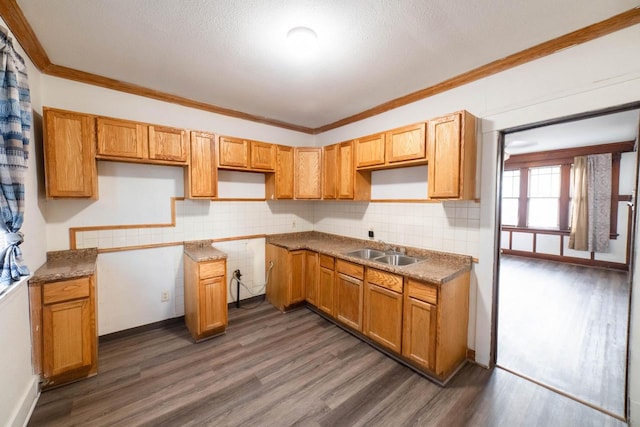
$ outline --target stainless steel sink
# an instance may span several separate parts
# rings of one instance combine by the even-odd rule
[[[364,259],[371,259],[383,256],[385,255],[385,252],[373,249],[368,248],[364,248],[358,250],[347,253],[345,255],[359,258]]]
[[[379,250],[367,248],[352,251],[345,254],[345,255],[362,259],[369,260],[389,265],[398,266],[407,266],[422,261],[421,259],[397,253],[393,253],[389,254]]]
[[[413,264],[418,262],[422,260],[410,256],[399,254],[393,254],[391,255],[386,255],[374,258],[373,261],[384,263],[389,265],[400,266],[404,266]]]

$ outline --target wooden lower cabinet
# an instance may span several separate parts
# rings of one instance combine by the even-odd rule
[[[272,261],[273,265],[266,289],[266,297],[269,302],[282,312],[299,305],[304,302],[306,297],[305,276],[305,271],[306,251],[302,250],[289,251],[285,248],[269,244],[267,243],[265,253],[265,264],[267,269]]]
[[[283,247],[266,244],[266,265],[273,261],[274,265],[267,289],[267,298],[280,312],[299,306],[305,301],[337,324],[347,327],[357,336],[365,337],[373,344],[393,354],[400,360],[433,379],[446,383],[464,362],[467,354],[468,308],[470,273],[466,272],[443,284],[436,284],[422,281],[303,249],[290,251]]]
[[[305,286],[305,298],[308,303],[316,307],[318,303],[319,275],[319,260],[318,253],[313,251],[305,250],[304,256],[305,260],[304,278]]]
[[[335,317],[344,324],[358,331],[362,331],[363,297],[363,289],[364,267],[356,264],[351,263],[341,260],[337,260],[336,265],[335,288],[335,299],[334,303]]]
[[[403,277],[374,269],[367,268],[364,292],[364,310],[363,333],[370,338],[385,347],[398,353],[401,352],[403,317]]]
[[[426,282],[409,279],[405,285],[404,300],[403,334],[402,355],[412,363],[433,373],[438,379],[445,380],[466,360],[468,320],[469,278],[469,271],[463,274],[440,286]]]
[[[195,342],[224,333],[228,323],[226,265],[226,259],[198,262],[184,254],[184,288],[185,322]]]
[[[430,370],[434,370],[435,366],[436,330],[436,317],[437,311],[436,306],[419,300],[414,298],[407,297],[405,300],[404,317],[404,344],[402,348],[402,352],[403,356],[420,365]]]
[[[324,312],[332,316],[334,315],[334,275],[335,277],[334,265],[335,261],[333,257],[323,254],[319,254],[319,265],[320,263],[318,286],[318,298],[317,307]]]
[[[73,279],[50,282],[30,284],[30,295],[32,320],[35,370],[42,376],[42,390],[91,376],[97,374],[97,328],[95,312],[95,275]]]

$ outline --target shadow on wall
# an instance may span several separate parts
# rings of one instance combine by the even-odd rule
[[[317,215],[315,212],[315,202],[311,201],[277,201],[267,200],[267,205],[271,213],[276,216],[279,215],[294,215],[300,218],[302,222],[300,223],[305,223],[314,224]]]
[[[318,222],[328,218],[334,219],[357,220],[363,220],[367,212],[370,202],[339,201],[323,200],[315,205],[315,222]]]

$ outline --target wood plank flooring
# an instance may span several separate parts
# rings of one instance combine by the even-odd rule
[[[500,277],[498,335],[498,365],[534,379],[620,416],[624,415],[628,312],[629,306],[629,285],[626,273],[617,271],[505,255],[501,257]]]
[[[391,359],[305,308],[283,315],[266,303],[254,310],[230,309],[227,335],[193,345],[185,326],[177,324],[102,343],[99,349],[99,374],[95,377],[42,393],[30,421],[29,426],[376,426],[623,426],[622,422],[498,369],[490,371],[468,363],[446,388],[440,387]]]

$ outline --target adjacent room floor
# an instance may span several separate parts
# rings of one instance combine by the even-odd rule
[[[500,268],[498,338],[498,365],[533,379],[612,413],[622,416],[624,411],[629,293],[629,283],[625,272],[503,255]]]
[[[490,370],[468,363],[446,388],[440,387],[364,343],[307,309],[302,309],[283,315],[266,303],[254,310],[230,309],[227,335],[197,344],[193,344],[183,323],[101,343],[99,350],[99,374],[95,377],[42,393],[29,425],[160,426],[214,425],[219,426],[282,426],[296,425],[315,426],[410,426],[547,426],[551,425],[624,426],[623,422],[499,369]]]

